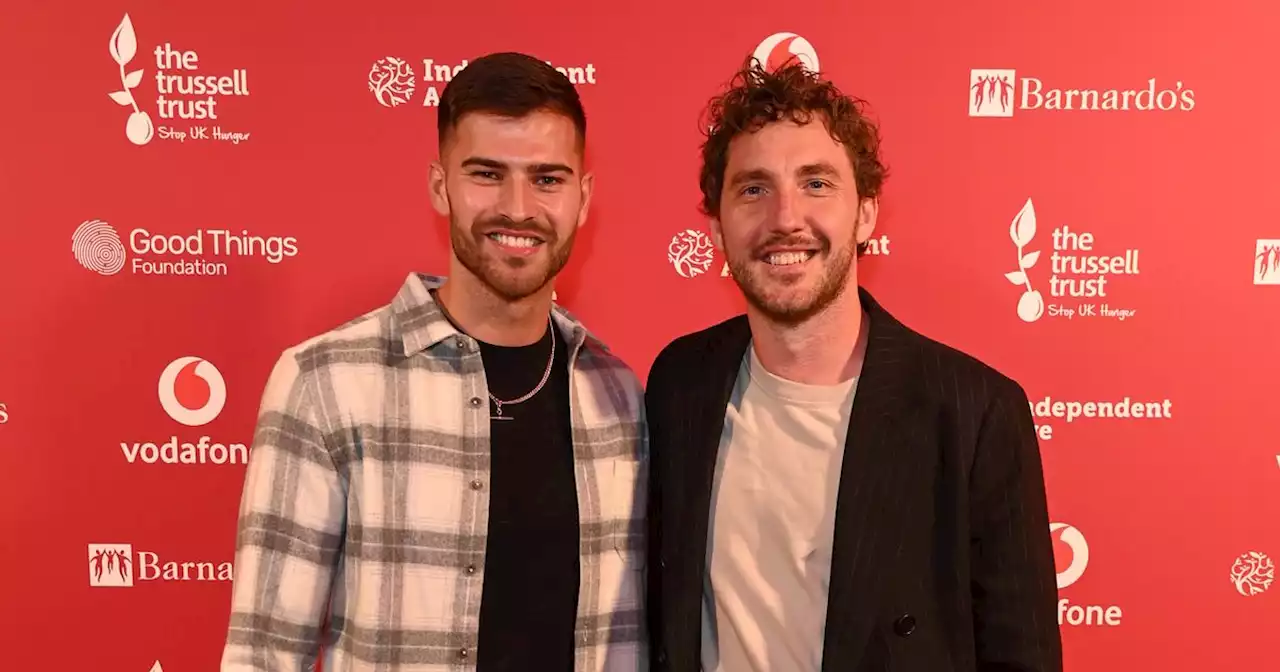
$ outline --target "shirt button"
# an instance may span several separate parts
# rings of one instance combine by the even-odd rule
[[[464,659],[468,658],[469,654],[469,650],[464,647],[459,650],[458,654],[460,658]]]
[[[476,565],[472,564],[467,566],[466,571],[469,574],[474,574],[477,570],[477,569]]]
[[[456,348],[457,347],[462,350],[467,350],[467,345],[466,340],[462,337],[458,335],[455,339]]]
[[[473,490],[479,490],[483,488],[483,483],[478,479],[472,481],[470,485]]]
[[[481,398],[477,397],[473,397],[468,401],[472,407],[479,407],[483,403]]]

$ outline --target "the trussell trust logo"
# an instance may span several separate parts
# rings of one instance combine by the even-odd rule
[[[72,252],[75,259],[85,269],[104,276],[113,276],[128,267],[131,274],[163,276],[227,276],[233,264],[242,259],[262,259],[274,266],[298,254],[298,240],[292,236],[264,236],[252,234],[247,230],[237,232],[227,229],[196,229],[190,234],[158,234],[144,228],[134,228],[128,232],[128,251],[120,235],[112,225],[102,220],[92,219],[82,222],[72,233]],[[132,252],[134,258],[128,259],[128,252]]]
[[[224,409],[227,399],[227,386],[222,374],[211,362],[200,357],[184,356],[171,361],[160,373],[157,393],[160,406],[171,419],[186,427],[202,427],[214,421]],[[248,446],[243,443],[227,443],[214,441],[208,434],[199,436],[190,441],[182,441],[176,433],[160,441],[120,441],[119,446],[128,464],[212,465],[242,465],[248,462]]]
[[[1055,565],[1057,569],[1057,588],[1061,590],[1074,585],[1083,577],[1090,560],[1090,548],[1080,529],[1066,523],[1050,523],[1050,532],[1052,539]],[[1058,606],[1059,625],[1119,626],[1122,616],[1122,609],[1116,605],[1073,604],[1066,598],[1060,598]]]
[[[678,275],[684,278],[693,278],[706,273],[710,270],[717,256],[711,237],[706,232],[690,228],[674,234],[667,245],[667,260]],[[888,256],[890,252],[890,238],[884,234],[867,240],[865,254],[876,256]],[[731,277],[728,263],[724,262],[719,273],[720,277]]]
[[[1009,282],[1024,289],[1016,305],[1016,314],[1023,322],[1034,323],[1046,315],[1057,318],[1107,318],[1122,321],[1136,316],[1136,308],[1113,303],[1111,283],[1117,278],[1139,275],[1139,249],[1114,250],[1114,254],[1100,254],[1095,248],[1095,237],[1092,232],[1073,230],[1067,225],[1052,229],[1047,291],[1050,301],[1047,305],[1044,296],[1033,281],[1031,271],[1041,258],[1040,250],[1027,250],[1038,232],[1037,213],[1030,197],[1013,218],[1008,232],[1016,250],[1017,270],[1003,274]]]
[[[1234,562],[1231,569],[1231,581],[1238,593],[1243,596],[1250,597],[1262,594],[1270,588],[1274,580],[1275,570],[1274,562],[1267,554],[1255,551],[1250,551],[1240,555]]]
[[[769,36],[759,43],[753,52],[753,59],[759,63],[765,71],[772,71],[792,60],[798,61],[804,68],[814,72],[820,72],[820,62],[815,48],[808,40],[794,33],[786,32],[779,32]]]
[[[140,105],[135,93],[141,94],[147,64],[131,70],[127,68],[138,54],[138,42],[132,20],[127,12],[112,34],[108,46],[110,55],[118,67],[119,81],[107,95],[119,105],[131,109],[125,124],[125,137],[135,145],[146,145],[156,138],[185,142],[217,141],[237,145],[250,139],[250,132],[224,126],[222,103],[228,99],[250,96],[247,69],[239,68],[208,74],[203,70],[197,51],[176,49],[168,42],[154,47],[150,54],[154,56],[155,107]],[[150,113],[151,108],[155,110],[161,124],[157,129]]]
[[[162,559],[157,552],[139,550],[135,552],[132,544],[109,543],[88,543],[88,570],[90,587],[119,588],[129,588],[159,582],[218,581],[230,582],[233,578],[233,567],[231,562],[197,562]]]
[[[1126,112],[1135,111],[1191,112],[1196,104],[1194,91],[1178,79],[1170,86],[1167,82],[1159,83],[1156,78],[1148,78],[1142,87],[1126,89],[1069,88],[1078,84],[1071,83],[1065,88],[1047,87],[1042,79],[1032,76],[1019,78],[1015,69],[971,69],[968,92],[968,113],[970,117],[987,117],[1006,118],[1013,117],[1016,110],[1027,112],[1052,111]]]
[[[1280,285],[1280,239],[1258,239],[1256,243],[1254,262],[1254,285]]]
[[[465,59],[455,62],[438,62],[432,58],[421,59],[421,79],[423,85],[420,91],[417,85],[418,73],[409,60],[393,56],[386,56],[375,61],[368,72],[368,89],[381,106],[391,108],[411,103],[416,95],[421,95],[421,107],[438,107],[442,90],[449,81],[468,65],[469,61]],[[597,85],[597,70],[593,63],[558,64],[545,61],[576,85]]]

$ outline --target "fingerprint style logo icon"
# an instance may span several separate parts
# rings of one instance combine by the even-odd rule
[[[208,424],[220,414],[226,402],[226,386],[222,375],[213,364],[199,357],[187,356],[173,361],[165,368],[160,377],[158,390],[160,403],[168,415],[179,423],[193,427]]]
[[[87,269],[105,276],[115,275],[123,268],[125,261],[125,248],[114,228],[108,224],[99,220],[90,220],[84,222],[75,229],[72,239],[72,250],[77,262]]]
[[[1054,558],[1057,569],[1057,587],[1061,589],[1070,586],[1080,579],[1087,567],[1089,559],[1089,548],[1084,536],[1077,528],[1065,523],[1050,523],[1050,530],[1053,540]]]

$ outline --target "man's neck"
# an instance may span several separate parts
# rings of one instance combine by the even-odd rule
[[[449,279],[437,290],[437,298],[452,321],[466,333],[479,341],[502,346],[515,347],[533,344],[543,337],[548,327],[548,318],[551,307],[551,287],[547,286],[530,296],[514,302],[499,296],[464,269],[455,268]]]
[[[835,385],[858,375],[866,349],[867,317],[861,306],[856,286],[852,286],[825,310],[800,324],[778,324],[748,305],[747,311],[754,351],[762,366],[772,374],[797,383],[813,385]]]

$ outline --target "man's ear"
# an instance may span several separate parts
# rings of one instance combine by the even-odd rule
[[[582,201],[580,207],[577,220],[577,226],[580,227],[586,222],[594,188],[594,173],[588,172],[582,177],[581,182]]]
[[[860,245],[868,241],[871,237],[876,225],[878,216],[878,198],[863,198],[859,204],[858,213],[858,218],[855,229],[855,240]]]
[[[713,217],[709,222],[711,239],[715,248],[723,253],[724,249],[725,249],[721,224],[718,218]]]
[[[445,169],[441,163],[437,161],[431,164],[429,168],[429,192],[433,208],[442,216],[449,217],[451,210],[447,190]]]

